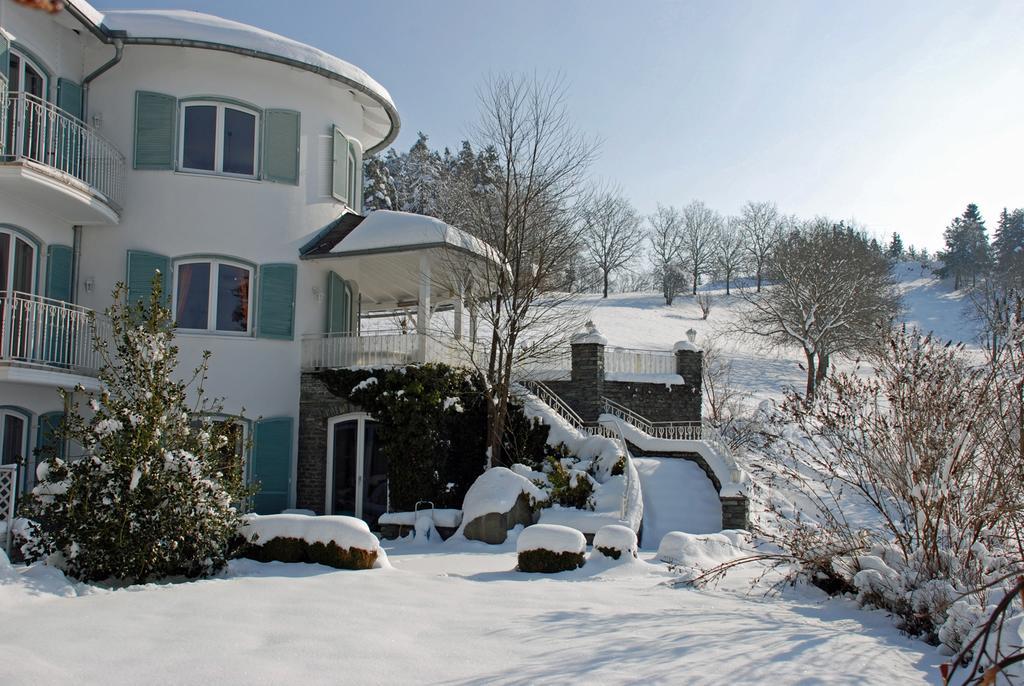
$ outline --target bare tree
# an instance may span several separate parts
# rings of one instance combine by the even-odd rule
[[[648,227],[648,239],[651,244],[651,259],[657,276],[661,283],[662,292],[667,305],[671,305],[679,285],[679,271],[677,265],[682,247],[682,217],[675,207],[658,204],[656,211],[647,217]]]
[[[481,111],[475,134],[479,149],[493,148],[496,153],[495,180],[490,191],[469,195],[471,223],[468,228],[497,251],[503,259],[487,262],[470,286],[479,296],[475,306],[490,337],[480,355],[472,355],[487,382],[489,464],[499,460],[509,407],[509,392],[517,369],[560,348],[588,314],[565,304],[574,297],[563,292],[570,263],[581,247],[587,183],[586,174],[596,154],[597,142],[583,136],[576,130],[566,108],[564,82],[559,78],[502,75],[490,78],[478,93]]]
[[[755,269],[757,292],[761,291],[765,266],[775,246],[781,238],[783,224],[777,209],[773,203],[748,201],[744,206],[739,217],[739,226],[743,236],[743,245],[751,265]]]
[[[780,346],[799,346],[805,354],[807,379],[805,396],[808,402],[813,398],[816,385],[827,373],[832,357],[867,350],[878,341],[877,324],[890,322],[899,311],[900,303],[888,261],[882,253],[873,249],[865,235],[823,219],[809,223],[802,231],[792,234],[774,248],[767,269],[776,284],[757,293],[742,293],[748,306],[737,326],[738,331],[767,340],[770,344]]]
[[[716,262],[719,269],[725,278],[726,288],[726,296],[731,294],[731,282],[734,278],[745,266],[747,255],[744,235],[740,229],[739,218],[731,217],[723,222],[717,238],[716,247]]]
[[[603,298],[608,298],[610,275],[630,265],[640,254],[645,236],[642,229],[640,216],[618,187],[598,189],[586,207],[583,215],[584,225],[583,242],[586,255],[601,273]]]
[[[682,210],[682,225],[681,229],[682,239],[681,257],[685,269],[692,276],[692,293],[696,294],[700,276],[710,273],[713,269],[717,236],[723,223],[720,215],[700,201],[693,201]]]

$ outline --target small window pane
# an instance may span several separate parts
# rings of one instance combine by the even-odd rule
[[[10,287],[8,281],[8,271],[10,259],[10,237],[8,234],[0,233],[0,291],[7,291]]]
[[[191,263],[179,265],[177,273],[178,277],[176,295],[177,300],[176,315],[177,327],[191,329],[206,329],[208,325],[209,291],[210,283],[210,263]]]
[[[30,244],[20,239],[15,239],[15,249],[13,279],[13,290],[28,293],[33,292],[32,283],[32,277],[34,257],[34,250]]]
[[[217,107],[209,105],[195,105],[185,107],[183,143],[183,155],[182,164],[184,168],[214,171],[215,167],[216,127]]]
[[[254,171],[256,118],[253,114],[230,108],[225,108],[224,113],[223,172],[230,173],[252,175]]]
[[[5,464],[15,463],[20,459],[24,457],[23,452],[24,440],[24,420],[13,415],[8,414],[3,416],[3,432],[2,455],[0,458],[0,463]]]
[[[221,331],[244,332],[248,331],[248,309],[250,278],[250,274],[248,269],[231,265],[222,264],[218,266],[217,317],[216,328]]]

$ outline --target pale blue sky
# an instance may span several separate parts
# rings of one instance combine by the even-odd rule
[[[905,242],[939,248],[943,227],[971,201],[978,203],[992,230],[1000,208],[1024,205],[1024,2],[681,2],[542,1],[518,2],[451,1],[209,0],[95,0],[98,8],[171,8],[194,9],[253,24],[320,47],[358,65],[392,92],[404,125],[396,146],[406,150],[421,129],[437,147],[458,145],[476,116],[476,88],[489,71],[561,72],[568,84],[569,106],[581,129],[604,139],[595,175],[618,182],[642,212],[652,211],[656,203],[683,204],[698,198],[726,214],[736,212],[746,199],[772,200],[786,213],[855,218],[877,233],[902,232]]]

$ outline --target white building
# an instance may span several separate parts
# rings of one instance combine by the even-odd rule
[[[65,10],[54,15],[0,0],[0,216],[0,293],[2,308],[0,355],[0,441],[3,463],[23,458],[22,489],[33,482],[34,450],[48,440],[48,428],[62,412],[57,387],[96,386],[97,361],[89,346],[86,312],[109,307],[115,283],[126,280],[131,298],[146,296],[158,269],[177,322],[182,371],[192,369],[206,349],[213,352],[208,392],[225,399],[226,422],[244,413],[239,429],[253,440],[246,467],[249,478],[264,485],[255,505],[261,511],[276,511],[294,505],[300,374],[302,367],[359,363],[370,348],[359,339],[360,319],[370,313],[417,306],[428,315],[417,318],[420,335],[372,346],[376,354],[412,360],[428,355],[425,333],[430,314],[441,302],[454,307],[460,332],[462,293],[437,285],[453,251],[479,260],[480,244],[440,222],[380,211],[361,224],[362,156],[385,148],[398,134],[399,116],[388,92],[359,68],[315,48],[248,26],[193,12],[143,11],[100,13],[82,0],[67,0]]]

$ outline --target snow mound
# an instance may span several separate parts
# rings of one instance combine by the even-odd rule
[[[740,532],[730,531],[714,534],[697,535],[675,531],[665,535],[660,542],[657,553],[657,559],[681,567],[708,569],[746,554],[744,537]]]
[[[281,514],[291,514],[309,516],[316,516],[315,511],[309,509],[299,508],[294,508],[290,509],[281,510]]]
[[[545,550],[557,553],[566,553],[581,554],[586,551],[586,539],[580,531],[566,526],[547,524],[536,524],[525,529],[518,537],[516,551],[520,553],[536,550]]]
[[[461,532],[465,524],[490,513],[505,513],[511,510],[521,494],[525,493],[539,503],[546,501],[549,497],[528,479],[504,467],[495,467],[486,471],[475,481],[466,494],[463,505],[463,514]]]
[[[311,516],[296,514],[276,514],[274,515],[248,515],[241,529],[241,534],[250,542],[261,543],[276,538],[293,538],[302,540],[309,544],[318,543],[333,543],[342,549],[353,548],[369,551],[380,551],[379,541],[363,520],[347,516]]]
[[[637,555],[638,541],[636,533],[628,527],[620,525],[607,525],[598,530],[594,538],[594,549],[603,548],[617,550],[627,555],[627,557]]]
[[[13,578],[16,574],[6,554],[3,549],[0,549],[0,581]]]
[[[463,519],[463,511],[456,509],[425,509],[418,512],[393,512],[382,514],[378,520],[380,524],[415,526],[417,519],[417,515],[423,515],[432,516],[434,526],[453,528],[458,527]]]

